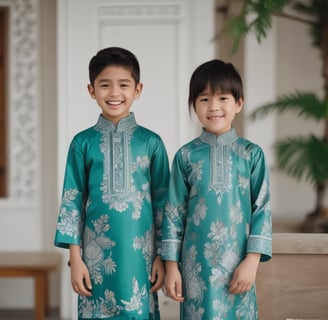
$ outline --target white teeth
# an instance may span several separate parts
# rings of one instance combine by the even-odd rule
[[[223,115],[216,115],[214,116],[210,116],[207,118],[211,119],[215,119],[223,117]]]
[[[113,105],[117,105],[121,104],[121,101],[108,101],[109,104]]]

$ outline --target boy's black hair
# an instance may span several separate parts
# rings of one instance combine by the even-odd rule
[[[231,63],[226,63],[218,59],[214,59],[206,62],[197,67],[194,71],[191,77],[189,88],[189,99],[188,97],[189,112],[191,109],[191,107],[195,108],[195,102],[200,93],[202,93],[209,84],[210,92],[212,93],[216,92],[233,94],[232,95],[237,102],[240,98],[243,98],[243,87],[241,78],[239,74]]]
[[[120,66],[126,68],[131,71],[130,72],[137,85],[140,81],[140,68],[139,63],[136,57],[133,53],[126,49],[118,47],[109,47],[98,51],[96,55],[90,60],[89,67],[89,76],[90,84],[93,86],[96,78],[105,68],[112,65],[116,66]]]

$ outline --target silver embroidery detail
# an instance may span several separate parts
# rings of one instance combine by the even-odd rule
[[[217,201],[220,205],[222,201],[223,194],[231,190],[232,186],[232,157],[229,151],[225,146],[217,145],[212,145],[211,143],[210,148],[211,156],[210,154],[211,164],[211,180],[209,190],[214,190],[217,196]]]

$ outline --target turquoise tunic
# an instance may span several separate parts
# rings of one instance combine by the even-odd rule
[[[162,259],[180,262],[183,284],[183,293],[185,300],[182,306],[182,320],[235,320],[239,319],[256,320],[258,316],[255,285],[249,292],[237,295],[229,294],[229,285],[233,272],[248,252],[261,253],[261,261],[269,260],[272,253],[272,235],[268,168],[261,148],[245,139],[238,137],[233,129],[219,136],[203,131],[200,136],[178,150],[173,160],[166,208],[163,222]]]
[[[118,319],[131,320],[160,319],[159,315],[157,295],[150,293],[151,284],[150,280],[152,263],[155,256],[161,254],[161,227],[169,177],[169,167],[167,153],[161,138],[155,133],[136,124],[133,112],[128,117],[121,120],[117,126],[100,116],[95,126],[79,133],[73,138],[68,153],[62,198],[55,237],[55,246],[69,248],[70,244],[80,245],[82,249],[82,257],[90,272],[92,283],[92,297],[79,296],[78,307],[79,319]]]

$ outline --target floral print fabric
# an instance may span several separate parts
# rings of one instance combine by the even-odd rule
[[[169,175],[168,160],[164,144],[158,135],[136,123],[133,112],[128,117],[121,120],[117,126],[100,116],[96,125],[76,135],[71,143],[67,159],[62,199],[55,238],[55,246],[69,248],[70,244],[81,245],[83,259],[89,270],[92,282],[92,297],[79,296],[78,309],[79,319],[115,319],[134,320],[159,319],[157,295],[150,293],[150,278],[152,263],[155,256],[161,254],[161,226]]]
[[[204,130],[200,136],[184,146],[177,153],[173,161],[167,202],[163,225],[162,259],[180,262],[183,284],[183,292],[184,300],[181,319],[188,320],[256,320],[258,316],[255,286],[248,292],[238,295],[229,294],[229,285],[233,272],[248,252],[261,253],[261,261],[268,261],[272,255],[270,198],[268,169],[261,148],[248,140],[238,137],[233,129],[218,137]]]

